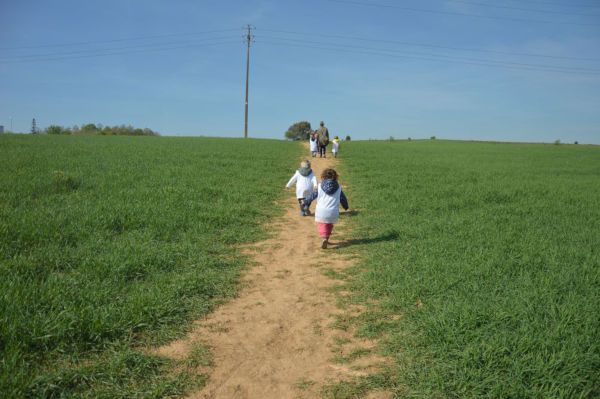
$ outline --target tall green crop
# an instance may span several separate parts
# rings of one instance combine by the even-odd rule
[[[216,302],[233,294],[244,258],[236,252],[235,246],[265,237],[261,224],[280,213],[274,203],[280,196],[282,187],[296,163],[300,148],[295,144],[269,140],[220,139],[195,138],[28,136],[6,135],[0,137],[0,397],[36,396],[40,397],[87,396],[158,397],[183,391],[185,384],[181,376],[175,378],[164,360],[133,349],[165,341],[180,333],[189,321],[208,312]]]
[[[352,221],[355,248],[365,256],[351,279],[356,301],[377,300],[379,304],[355,321],[363,335],[383,337],[383,351],[396,361],[384,385],[410,397],[534,397],[600,397],[600,148],[591,146],[569,146],[418,141],[396,142],[354,142],[344,145],[342,174],[349,183],[352,205],[359,211]]]

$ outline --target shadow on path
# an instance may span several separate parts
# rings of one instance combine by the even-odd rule
[[[393,231],[386,234],[371,238],[362,238],[346,240],[341,241],[337,242],[330,242],[331,249],[335,249],[359,245],[364,245],[383,242],[390,241],[397,241],[400,237],[399,232]]]

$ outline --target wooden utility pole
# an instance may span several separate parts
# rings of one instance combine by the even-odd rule
[[[247,28],[246,42],[247,42],[247,54],[246,77],[246,83],[245,106],[245,119],[244,138],[248,138],[248,102],[249,80],[249,69],[250,53],[250,49],[251,43],[253,39],[252,32],[253,27],[248,24],[246,28]]]

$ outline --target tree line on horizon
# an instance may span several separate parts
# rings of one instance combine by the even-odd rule
[[[126,125],[104,126],[101,124],[88,123],[80,127],[76,125],[72,127],[65,127],[58,125],[51,125],[44,129],[43,133],[54,135],[117,135],[140,136],[160,136],[159,133],[148,128],[136,128],[130,125]]]

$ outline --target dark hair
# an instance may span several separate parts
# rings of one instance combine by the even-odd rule
[[[328,179],[331,180],[337,180],[338,176],[337,172],[333,169],[329,168],[326,168],[321,174],[321,179],[324,180]]]

